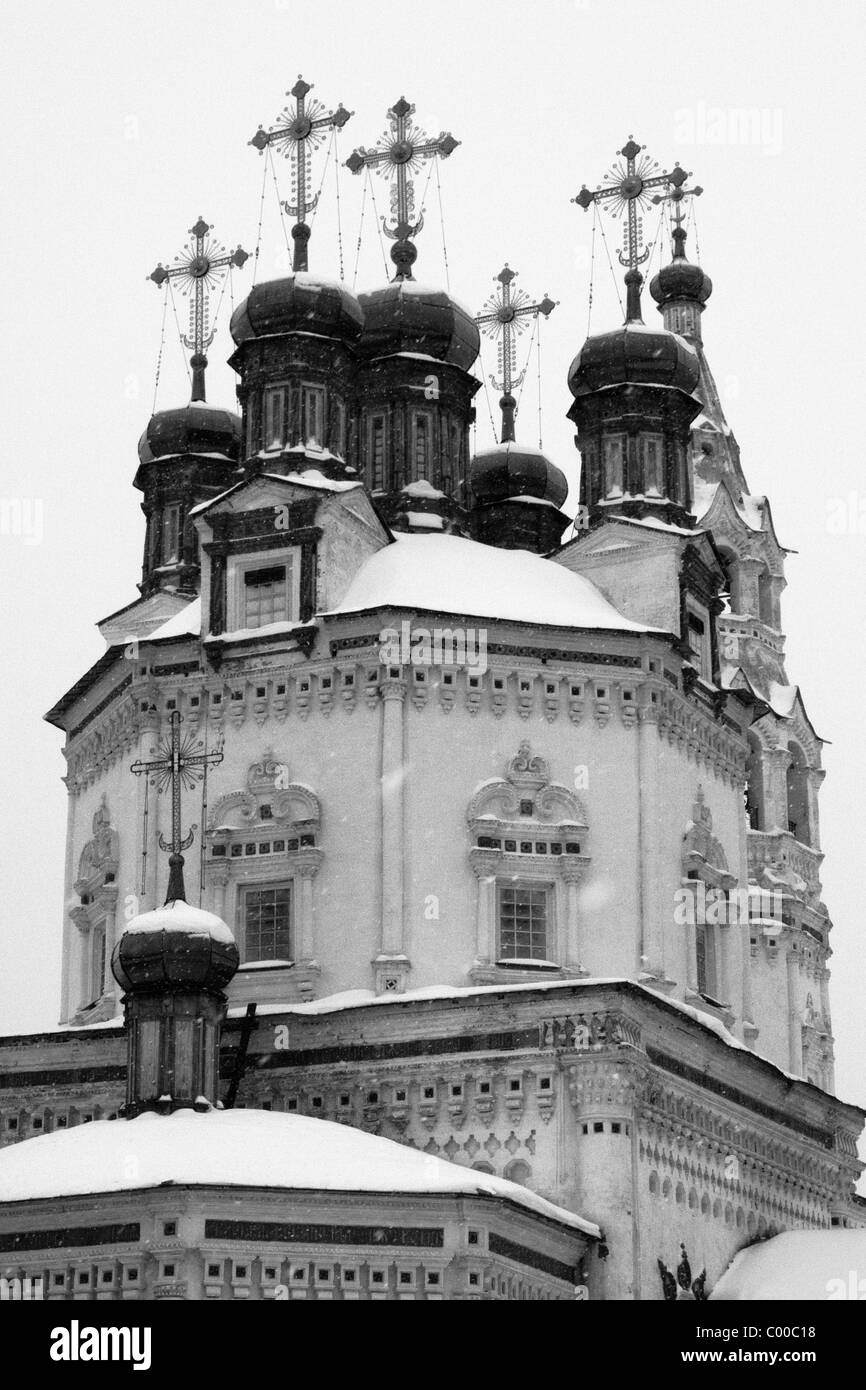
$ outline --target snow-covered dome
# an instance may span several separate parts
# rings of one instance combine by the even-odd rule
[[[381,288],[359,296],[365,322],[360,347],[365,356],[371,358],[400,353],[416,353],[469,370],[478,355],[480,344],[479,330],[470,312],[442,290],[421,285],[414,280],[400,279]]]
[[[615,330],[589,337],[572,362],[568,374],[569,389],[576,398],[612,386],[627,383],[675,387],[690,395],[698,385],[700,370],[697,354],[687,341],[679,335],[662,329],[648,328],[642,322],[630,321]]]
[[[222,407],[213,406],[201,400],[195,400],[184,406],[160,411],[152,416],[139,441],[138,452],[140,463],[147,464],[166,457],[189,454],[226,458],[235,463],[239,458],[242,438],[242,424],[240,416]]]
[[[239,954],[233,935],[225,922],[214,914],[192,906],[181,899],[130,919],[116,945],[112,957],[112,969],[123,990],[146,989],[150,991],[175,988],[184,984],[199,988],[222,990],[235,973],[239,963]]]
[[[350,342],[357,340],[363,328],[364,316],[358,299],[344,283],[325,279],[306,272],[297,272],[287,278],[257,284],[232,315],[230,329],[234,342],[239,346],[250,339],[299,332]]]
[[[712,293],[712,281],[700,266],[689,262],[685,255],[685,229],[676,226],[673,233],[674,253],[672,261],[661,268],[651,281],[649,288],[651,296],[661,308],[672,300],[691,299],[703,306]]]
[[[469,462],[469,483],[474,499],[483,504],[523,497],[542,499],[559,508],[567,498],[568,484],[564,473],[539,449],[509,441],[494,447],[477,452]]]

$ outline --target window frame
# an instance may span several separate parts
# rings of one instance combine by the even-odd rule
[[[227,563],[226,586],[227,596],[226,631],[244,631],[249,626],[246,620],[246,574],[251,571],[274,568],[284,565],[287,569],[287,611],[283,619],[274,619],[275,622],[284,621],[291,623],[300,622],[300,605],[302,550],[301,546],[291,546],[240,556],[230,556]]]
[[[529,962],[534,961],[555,963],[556,945],[555,916],[555,885],[546,876],[538,878],[528,875],[514,878],[497,878],[495,888],[495,960],[497,964],[503,961],[514,961]],[[503,945],[503,894],[507,892],[543,893],[544,897],[544,952],[537,955],[518,954],[516,944],[513,956],[506,954]],[[531,922],[530,918],[530,943],[532,936]],[[516,925],[513,931],[517,937]]]
[[[383,411],[376,411],[369,416],[367,424],[367,441],[369,465],[369,486],[372,493],[386,491],[386,483],[388,468],[387,413]],[[377,478],[377,467],[375,455],[375,442],[377,431],[381,427],[381,465]]]
[[[165,505],[162,512],[160,546],[160,562],[162,566],[174,564],[181,560],[182,542],[181,504],[177,502],[172,502]],[[173,546],[168,545],[172,535],[174,540]]]
[[[325,449],[325,416],[326,396],[325,387],[319,383],[301,382],[301,442],[305,448],[321,451]],[[314,411],[316,428],[312,433],[309,427],[310,405],[314,403]]]
[[[296,956],[296,891],[294,877],[281,876],[277,878],[254,880],[239,883],[235,911],[235,921],[239,923],[240,929],[237,934],[241,944],[241,965],[264,961],[271,964],[284,963],[293,963]],[[276,954],[272,956],[250,955],[248,951],[247,926],[247,900],[250,895],[257,893],[277,892],[283,889],[289,893],[288,908],[288,941],[289,949],[286,955]]]
[[[270,452],[285,448],[288,440],[287,419],[287,411],[289,388],[288,383],[273,383],[264,388],[262,394],[261,446],[263,451]],[[274,413],[270,402],[276,398],[280,398],[278,439],[271,443],[272,433],[270,427]]]
[[[604,499],[619,499],[625,495],[626,487],[627,436],[619,431],[603,434],[602,443],[602,486]],[[612,483],[609,457],[612,446],[618,446],[619,452],[618,473],[617,471],[618,482]]]

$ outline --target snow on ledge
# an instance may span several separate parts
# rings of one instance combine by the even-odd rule
[[[805,1230],[788,1231],[739,1251],[710,1294],[710,1301],[829,1301],[864,1298],[860,1282],[866,1267],[866,1229],[835,1228],[830,1230]]]

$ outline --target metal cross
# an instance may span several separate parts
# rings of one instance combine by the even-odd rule
[[[193,824],[185,838],[181,833],[181,788],[190,789],[202,781],[208,768],[221,762],[224,758],[221,749],[208,753],[204,752],[203,741],[191,735],[181,738],[180,729],[182,717],[179,711],[173,710],[171,714],[171,730],[168,738],[162,740],[156,749],[150,751],[156,755],[149,761],[138,760],[129,767],[134,776],[145,775],[160,794],[170,785],[172,797],[172,820],[171,841],[166,841],[160,832],[159,844],[163,851],[170,853],[170,871],[166,902],[185,899],[183,880],[183,852],[192,843],[197,825]]]
[[[261,125],[249,143],[262,153],[272,144],[288,159],[292,160],[292,201],[283,202],[286,213],[297,220],[292,232],[294,242],[293,271],[307,271],[307,246],[311,231],[306,222],[306,215],[316,207],[319,194],[308,200],[311,172],[312,153],[323,142],[325,129],[341,129],[353,114],[339,104],[335,112],[327,112],[323,104],[316,99],[306,100],[312,88],[299,74],[298,81],[286,95],[295,98],[294,107],[286,105],[278,116],[274,129],[266,132]]]
[[[494,387],[503,392],[500,404],[502,412],[501,442],[514,441],[514,416],[516,404],[512,391],[521,385],[525,375],[525,369],[516,377],[516,338],[525,331],[527,320],[542,314],[546,319],[557,304],[546,295],[537,303],[531,302],[529,295],[521,289],[512,289],[512,283],[517,275],[506,263],[496,279],[500,285],[500,290],[489,297],[481,314],[474,319],[487,337],[498,339],[498,363],[501,380],[491,374],[490,380]]]
[[[702,195],[703,189],[700,185],[688,190],[683,187],[686,178],[691,177],[691,170],[687,173],[676,165],[670,176],[670,182],[673,186],[667,193],[655,195],[652,199],[653,204],[660,204],[668,202],[673,204],[673,223],[672,238],[674,246],[673,254],[675,258],[685,258],[685,249],[686,231],[682,226],[683,218],[682,203],[687,196],[695,197]]]
[[[382,176],[392,178],[390,208],[394,224],[390,226],[386,218],[382,218],[383,231],[396,243],[390,253],[397,268],[395,279],[412,279],[412,266],[417,255],[416,248],[409,243],[423,227],[423,209],[415,223],[411,220],[415,214],[413,182],[409,174],[416,174],[426,161],[439,155],[446,159],[460,143],[448,132],[442,132],[433,140],[411,120],[416,108],[402,97],[388,111],[389,127],[380,136],[377,146],[370,151],[361,146],[353,152],[345,164],[355,175],[365,168],[372,168]]]
[[[649,257],[650,249],[643,246],[643,220],[641,214],[648,208],[651,197],[649,190],[673,183],[677,188],[689,176],[677,166],[672,172],[661,170],[658,162],[643,154],[645,146],[638,145],[630,135],[628,141],[617,153],[622,158],[611,166],[601,187],[591,191],[584,185],[573,201],[586,210],[593,203],[610,206],[613,217],[619,217],[626,213],[623,240],[625,249],[617,251],[620,264],[628,267],[626,282],[628,289],[627,320],[640,319],[639,293],[643,278],[637,268]]]
[[[194,350],[191,362],[193,373],[192,400],[205,401],[205,369],[207,365],[206,349],[213,340],[214,332],[210,326],[209,294],[223,279],[228,269],[234,266],[241,268],[250,256],[239,246],[230,253],[216,240],[210,237],[212,226],[200,218],[190,230],[192,241],[167,269],[160,263],[148,278],[160,287],[168,280],[177,280],[181,291],[190,300],[189,331],[183,338],[184,345]]]

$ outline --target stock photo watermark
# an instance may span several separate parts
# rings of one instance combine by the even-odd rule
[[[0,498],[0,537],[19,539],[26,545],[40,545],[44,535],[43,512],[43,501],[39,498]]]
[[[701,100],[692,107],[678,108],[674,113],[674,140],[677,145],[692,146],[712,145],[750,147],[760,150],[763,155],[775,156],[781,153],[783,142],[783,115],[780,108],[737,107],[711,106]]]
[[[413,627],[410,620],[403,620],[400,628],[383,628],[380,633],[379,661],[384,665],[405,666],[447,666],[465,668],[473,674],[482,676],[487,670],[487,630],[482,628],[437,628]]]

